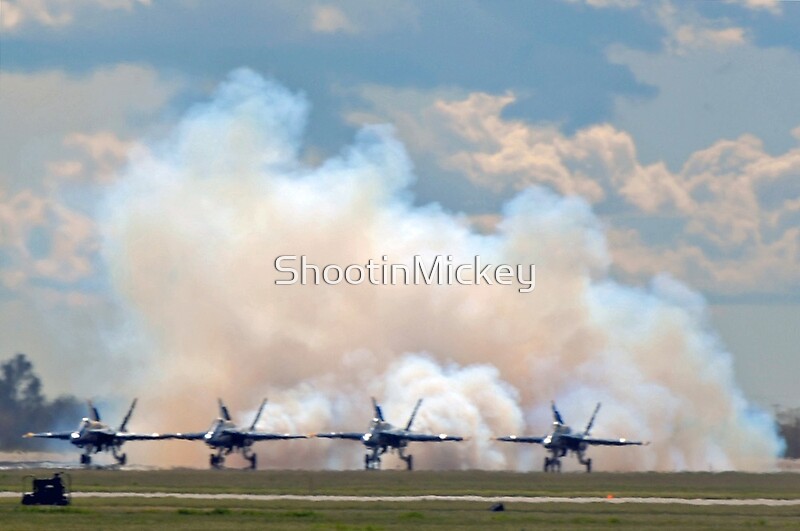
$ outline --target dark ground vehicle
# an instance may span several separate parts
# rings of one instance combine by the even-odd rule
[[[32,487],[31,492],[24,492],[21,503],[24,505],[60,505],[62,506],[71,504],[70,491],[71,480],[67,474],[66,479],[66,486],[61,473],[55,473],[52,478],[36,478],[30,475],[24,477],[24,482],[26,488],[30,477]]]

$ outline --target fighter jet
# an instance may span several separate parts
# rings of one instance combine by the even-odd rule
[[[138,399],[134,399],[128,411],[118,429],[113,428],[101,421],[98,409],[89,401],[89,418],[83,418],[75,431],[67,432],[26,433],[23,437],[49,438],[67,440],[72,444],[83,449],[80,460],[82,465],[91,465],[91,454],[110,450],[120,466],[126,464],[126,454],[119,453],[122,444],[127,441],[138,440],[159,440],[169,438],[169,435],[156,433],[148,434],[142,434],[128,433],[126,428]]]
[[[221,399],[218,399],[220,411],[220,417],[214,420],[210,428],[205,432],[172,434],[171,438],[186,440],[202,440],[210,447],[216,450],[216,454],[212,453],[210,457],[210,464],[212,468],[222,468],[226,456],[239,451],[250,463],[250,468],[255,469],[257,465],[257,455],[251,451],[251,446],[255,441],[268,440],[278,440],[308,438],[304,435],[298,435],[271,433],[255,431],[257,423],[268,400],[264,399],[251,425],[247,429],[237,428],[233,422],[227,408]]]
[[[623,438],[617,439],[605,439],[593,438],[589,436],[592,427],[601,404],[598,403],[585,430],[581,433],[573,433],[570,427],[566,425],[554,402],[550,402],[554,418],[552,434],[541,437],[522,437],[513,435],[496,438],[500,441],[508,442],[541,444],[546,449],[550,451],[551,456],[544,459],[544,471],[561,471],[561,462],[560,458],[566,456],[570,452],[574,453],[578,459],[579,463],[585,466],[587,472],[591,472],[592,460],[584,458],[584,453],[589,446],[616,446],[639,445],[648,444],[638,441],[630,441]]]
[[[373,397],[372,402],[375,415],[370,424],[367,432],[339,432],[317,433],[316,437],[335,439],[360,440],[369,451],[365,456],[365,469],[380,469],[381,456],[390,449],[396,449],[400,458],[405,461],[408,470],[413,470],[413,456],[404,453],[409,442],[427,442],[462,441],[463,437],[440,434],[424,434],[412,432],[411,427],[423,399],[418,400],[405,428],[397,428],[385,420],[382,410]]]

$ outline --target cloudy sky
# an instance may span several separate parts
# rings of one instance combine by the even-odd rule
[[[137,326],[135,315],[121,308],[102,253],[102,205],[132,153],[159,142],[196,103],[205,101],[234,68],[246,67],[304,97],[311,105],[300,158],[311,167],[342,151],[364,124],[391,124],[412,161],[417,178],[410,188],[414,205],[437,203],[448,213],[462,213],[479,233],[492,233],[505,203],[528,187],[543,186],[562,196],[582,196],[604,225],[613,277],[627,285],[643,285],[665,272],[702,294],[709,303],[711,321],[734,358],[736,378],[749,399],[763,405],[800,406],[796,383],[800,368],[800,77],[800,2],[733,0],[714,2],[640,2],[636,0],[573,0],[542,2],[427,2],[408,0],[317,2],[208,2],[188,0],[1,0],[0,13],[0,353],[4,359],[19,351],[29,353],[51,392],[109,392],[135,358],[121,353],[149,347],[118,332]],[[60,378],[65,367],[101,367],[68,379]]]

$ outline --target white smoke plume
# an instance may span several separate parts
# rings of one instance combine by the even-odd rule
[[[154,349],[139,358],[140,376],[127,388],[161,404],[160,410],[141,413],[156,430],[203,430],[216,413],[215,397],[225,397],[240,424],[249,424],[262,395],[271,398],[259,428],[302,433],[364,430],[372,414],[369,397],[376,396],[391,422],[404,426],[417,398],[425,398],[414,428],[468,436],[468,442],[411,445],[419,467],[430,468],[538,469],[543,450],[490,441],[492,437],[513,433],[544,434],[550,427],[549,401],[555,399],[569,423],[582,430],[596,402],[604,402],[593,435],[648,439],[652,446],[590,450],[599,470],[764,469],[772,466],[780,445],[768,416],[751,409],[734,383],[731,358],[710,328],[702,298],[671,279],[656,277],[648,288],[622,286],[609,278],[609,261],[602,226],[585,201],[533,188],[509,202],[494,233],[479,234],[466,216],[446,212],[435,204],[415,206],[408,188],[415,178],[410,161],[389,127],[365,126],[342,154],[314,167],[301,162],[302,137],[309,109],[304,98],[246,69],[233,72],[209,102],[193,107],[168,140],[136,155],[110,193],[103,214],[105,256],[119,297],[131,309]],[[276,285],[275,258],[280,255],[306,255],[314,264],[361,264],[387,256],[393,263],[410,263],[413,256],[452,255],[455,263],[467,263],[478,254],[484,263],[536,264],[536,290],[523,295],[513,286]],[[363,447],[350,441],[309,440],[258,444],[261,467],[356,468],[363,462]],[[198,443],[172,442],[139,458],[155,464],[205,466],[207,450]]]

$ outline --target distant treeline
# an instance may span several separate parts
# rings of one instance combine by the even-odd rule
[[[796,409],[789,411],[785,411],[777,414],[778,422],[780,433],[786,443],[785,457],[796,459],[800,458],[800,409]]]
[[[41,381],[33,369],[33,365],[24,354],[17,354],[0,365],[0,450],[41,450],[46,449],[49,441],[38,439],[23,439],[22,435],[27,432],[65,430],[72,429],[84,413],[82,405],[74,396],[61,396],[49,402],[43,394]]]

